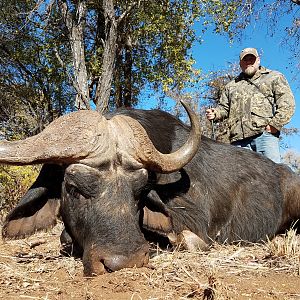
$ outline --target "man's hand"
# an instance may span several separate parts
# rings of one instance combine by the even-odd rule
[[[265,131],[273,134],[277,133],[278,131],[276,128],[270,125],[268,125],[265,127]]]
[[[206,110],[206,116],[208,120],[212,120],[214,119],[216,115],[215,114],[215,110],[214,108],[210,108]]]

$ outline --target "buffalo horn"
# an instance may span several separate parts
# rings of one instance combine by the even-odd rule
[[[201,131],[199,119],[197,115],[193,111],[187,104],[186,102],[182,101],[181,102],[187,112],[190,119],[191,124],[191,128],[188,139],[184,145],[176,151],[169,154],[164,154],[158,151],[151,142],[148,141],[148,136],[141,134],[138,138],[140,145],[140,149],[138,153],[139,158],[142,163],[150,170],[162,173],[169,173],[174,172],[182,168],[193,158],[197,151],[200,144],[201,138]]]
[[[82,110],[65,115],[55,120],[51,123],[40,133],[34,136],[18,141],[0,141],[0,163],[16,165],[34,164],[46,162],[61,163],[71,163],[86,158],[90,153],[94,151],[94,147],[99,144],[99,140],[103,139],[102,135],[106,132],[107,120],[97,112],[88,110],[84,111]]]

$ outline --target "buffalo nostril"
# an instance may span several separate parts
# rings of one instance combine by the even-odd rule
[[[105,273],[106,271],[103,261],[104,260],[99,259],[98,255],[93,251],[84,251],[82,261],[83,259],[84,271],[84,275],[89,277],[94,276],[100,275]]]
[[[149,263],[149,249],[147,244],[147,247],[142,247],[137,251],[133,252],[132,254],[128,256],[120,255],[115,255],[108,257],[104,260],[104,264],[107,269],[114,271],[129,267],[141,267]]]
[[[121,269],[127,266],[127,258],[124,256],[120,255],[117,255],[110,257],[104,260],[104,263],[105,267],[111,271],[116,271]]]
[[[89,277],[100,275],[106,273],[106,270],[103,263],[100,261],[96,262],[93,262],[93,264],[85,264],[84,267],[84,276]]]

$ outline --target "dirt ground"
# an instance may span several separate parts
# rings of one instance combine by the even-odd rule
[[[38,233],[33,236],[23,240],[9,241],[0,241],[0,299],[98,299],[117,300],[128,299],[132,300],[149,299],[205,299],[209,300],[220,299],[300,299],[300,236],[286,237],[279,237],[274,241],[262,245],[236,246],[215,245],[207,252],[189,252],[179,251],[167,252],[155,249],[156,254],[151,258],[149,267],[134,269],[126,269],[93,278],[84,278],[81,260],[60,255],[59,235],[62,228],[61,223],[48,233]]]

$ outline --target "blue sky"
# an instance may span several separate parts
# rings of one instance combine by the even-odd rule
[[[291,53],[282,44],[282,33],[275,34],[273,37],[267,34],[267,28],[258,27],[251,27],[247,30],[244,38],[231,44],[229,42],[227,37],[211,33],[207,33],[203,38],[203,43],[200,45],[195,45],[193,49],[193,55],[196,61],[195,67],[200,68],[205,73],[211,70],[215,70],[226,69],[229,65],[229,63],[238,62],[239,53],[243,48],[250,47],[255,47],[261,55],[261,64],[266,67],[272,69],[282,72],[288,80],[295,97],[296,103],[296,111],[290,123],[286,125],[287,128],[292,127],[300,128],[300,82],[292,72],[291,61]],[[284,138],[284,143],[290,148],[299,153],[300,153],[300,135],[292,135],[294,136]]]

